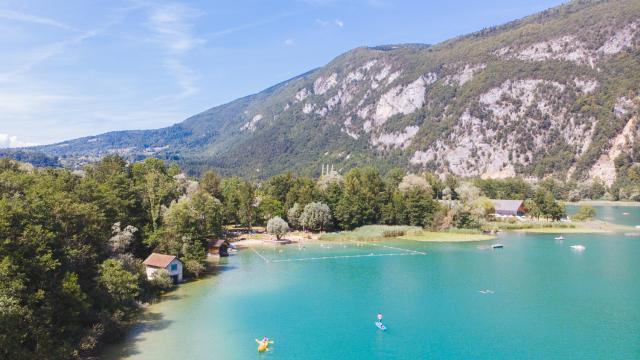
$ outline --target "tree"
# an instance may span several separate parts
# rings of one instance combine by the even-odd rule
[[[542,214],[541,210],[537,203],[534,200],[530,199],[526,199],[524,203],[525,208],[528,210],[528,215],[533,218],[539,219]]]
[[[399,183],[398,188],[400,191],[404,193],[414,188],[417,188],[424,191],[428,192],[432,192],[431,187],[425,178],[414,174],[408,174],[403,177],[401,182]]]
[[[581,221],[593,219],[596,215],[596,211],[594,207],[590,205],[584,205],[583,207],[582,205],[576,215],[572,216],[574,220]]]
[[[109,244],[110,250],[112,254],[120,254],[126,251],[135,238],[135,234],[138,230],[136,227],[129,225],[123,229],[121,229],[121,223],[117,221],[112,227],[112,232],[113,236],[109,240]]]
[[[258,198],[258,208],[257,208],[260,218],[266,223],[270,219],[276,216],[280,216],[281,217],[285,215],[284,206],[280,201],[276,199],[269,195],[263,195]]]
[[[133,274],[126,270],[120,262],[114,259],[108,259],[100,265],[100,268],[98,282],[108,295],[112,299],[117,303],[122,304],[132,303],[139,292],[138,283],[138,274]]]
[[[302,214],[303,208],[298,203],[294,203],[294,205],[288,210],[287,214],[287,218],[292,227],[297,228],[301,227],[300,218]]]
[[[495,208],[493,202],[489,198],[481,196],[475,200],[472,204],[473,211],[479,219],[486,219],[490,216],[495,213]]]
[[[151,280],[150,279],[150,284],[154,290],[161,293],[170,290],[174,285],[173,281],[170,274],[168,270],[164,269],[158,269],[154,274]]]
[[[177,185],[175,181],[170,174],[169,170],[161,160],[153,158],[147,158],[144,162],[133,164],[132,171],[137,182],[137,186],[144,200],[149,216],[151,230],[155,231],[158,230],[161,223],[162,208],[170,203],[176,191]]]
[[[271,196],[282,203],[285,204],[287,200],[287,195],[293,185],[295,179],[291,171],[286,173],[280,174],[272,177],[266,181],[263,187],[264,189],[264,193]]]
[[[370,224],[374,224],[378,222],[382,214],[381,210],[386,196],[385,189],[385,183],[383,182],[377,169],[370,167],[354,168],[345,175],[343,196],[340,200],[335,210],[335,215],[339,222],[340,227],[347,229],[352,229],[359,226]]]
[[[256,215],[256,208],[255,189],[254,185],[246,181],[242,181],[239,186],[237,190],[238,192],[237,197],[239,201],[238,216],[244,226],[247,226],[250,230],[255,221]]]
[[[197,278],[199,277],[199,275],[205,271],[205,267],[200,261],[193,259],[189,259],[185,261],[185,270],[190,274],[191,274]]]
[[[480,189],[469,182],[463,183],[455,189],[455,193],[457,194],[457,198],[462,202],[466,204],[470,204],[480,197]]]
[[[338,173],[334,171],[322,176],[318,181],[317,183],[317,187],[322,191],[326,191],[329,186],[335,184],[341,184],[344,180],[342,176]]]
[[[318,189],[314,180],[306,177],[296,178],[293,182],[286,196],[285,206],[290,207],[295,203],[299,203],[302,207],[303,206],[320,198],[320,193]]]
[[[280,240],[282,236],[283,236],[289,231],[289,227],[287,223],[280,217],[276,216],[267,222],[267,233],[271,234],[276,236],[277,240]]]
[[[313,231],[321,230],[321,231],[331,224],[331,212],[328,206],[325,204],[317,202],[313,202],[306,205],[299,220],[303,228],[309,229]]]
[[[550,191],[543,188],[540,186],[534,195],[533,200],[538,208],[541,215],[556,221],[561,219],[562,217],[566,216],[566,212],[563,206],[557,203]]]
[[[199,185],[201,189],[209,194],[215,198],[220,199],[221,195],[221,180],[219,176],[213,170],[207,170],[201,177]]]
[[[413,187],[402,194],[403,209],[402,214],[402,223],[408,225],[425,227],[433,225],[433,217],[439,208],[439,204],[433,199],[432,193],[430,188],[427,189],[418,187]]]
[[[198,191],[190,197],[184,197],[172,203],[164,215],[163,228],[153,240],[156,240],[151,244],[156,246],[161,251],[194,260],[203,261],[206,256],[206,250],[208,245],[207,236],[220,236],[222,232],[222,211],[220,202],[205,191]]]

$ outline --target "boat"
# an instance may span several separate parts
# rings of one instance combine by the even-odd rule
[[[626,215],[625,216],[630,214],[627,212],[623,212],[622,215]]]
[[[636,225],[635,227],[636,229],[640,229],[640,225]]]
[[[562,236],[557,236],[559,237],[556,237],[553,239],[558,240],[562,240],[566,239]]]
[[[376,327],[377,327],[381,330],[386,330],[386,326],[381,322],[380,321],[376,321],[375,323]]]
[[[502,245],[504,244],[493,244],[492,247],[492,249],[497,249],[505,247]]]
[[[579,245],[579,244],[577,245],[572,245],[570,246],[572,250],[579,251],[583,251],[587,248],[583,245]]]

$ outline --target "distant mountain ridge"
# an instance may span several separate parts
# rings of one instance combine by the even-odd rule
[[[206,168],[248,177],[264,177],[287,170],[317,175],[322,164],[330,163],[341,169],[372,163],[384,169],[403,167],[416,171],[427,169],[440,173],[501,178],[516,175],[538,178],[549,176],[583,181],[598,178],[611,185],[622,176],[620,158],[629,153],[631,166],[640,160],[634,157],[639,138],[640,86],[640,2],[636,0],[593,0],[572,2],[519,20],[433,45],[409,44],[358,48],[341,55],[326,65],[257,93],[205,111],[170,127],[154,130],[113,132],[30,149],[55,157],[68,166],[78,166],[114,152],[134,161],[151,156],[178,162],[194,174]]]

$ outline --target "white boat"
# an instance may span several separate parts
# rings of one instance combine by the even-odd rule
[[[571,246],[570,246],[572,250],[579,251],[583,251],[587,248],[583,245],[573,245]]]
[[[562,236],[557,236],[559,237],[556,237],[553,239],[558,240],[562,240],[566,239]]]
[[[636,225],[635,227],[636,229],[640,229],[640,225]]]
[[[627,212],[623,212],[622,215],[626,215],[625,216],[630,214]]]

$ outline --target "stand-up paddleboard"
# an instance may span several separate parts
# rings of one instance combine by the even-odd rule
[[[378,322],[375,322],[376,327],[377,327],[381,330],[386,330],[386,326],[381,322],[377,321]]]

